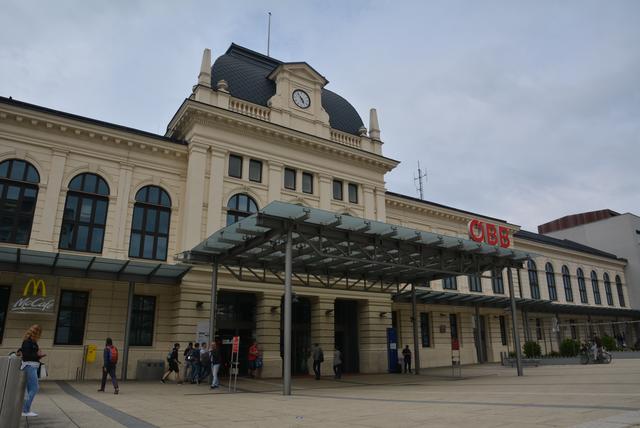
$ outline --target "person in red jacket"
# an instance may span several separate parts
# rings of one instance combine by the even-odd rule
[[[116,349],[113,345],[112,339],[108,337],[106,340],[105,347],[103,353],[103,363],[101,385],[99,392],[104,392],[106,383],[107,375],[109,375],[114,388],[114,394],[119,394],[119,389],[118,384],[116,376],[116,367],[118,355],[117,347]]]

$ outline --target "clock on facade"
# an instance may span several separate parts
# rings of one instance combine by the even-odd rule
[[[310,104],[310,98],[308,94],[304,91],[299,89],[297,89],[293,91],[292,96],[294,103],[299,107],[303,109],[309,108]]]

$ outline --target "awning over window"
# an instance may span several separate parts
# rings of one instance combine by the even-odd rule
[[[190,270],[190,266],[129,260],[113,259],[76,254],[48,252],[29,250],[20,248],[0,247],[0,271],[78,277],[128,282],[166,284],[179,284],[183,276]]]
[[[520,267],[530,255],[520,251],[482,244],[473,241],[345,215],[338,215],[329,211],[276,201],[269,204],[263,210],[216,232],[191,250],[181,254],[180,259],[187,263],[218,264],[224,266],[240,279],[258,281],[283,283],[279,273],[284,272],[286,235],[291,228],[293,240],[292,267],[294,281],[302,284],[335,288],[362,289],[369,291],[389,291],[394,284],[399,292],[402,284],[420,283],[445,277],[477,273],[508,267]]]
[[[601,316],[631,317],[636,318],[640,316],[640,311],[630,309],[596,306],[589,306],[554,303],[554,301],[523,298],[515,298],[517,308],[528,312]],[[416,288],[416,297],[418,302],[429,304],[439,304],[457,306],[478,306],[483,307],[506,308],[510,307],[510,298],[506,296],[493,296],[432,290]],[[405,292],[394,295],[394,300],[400,302],[411,302],[411,292]]]

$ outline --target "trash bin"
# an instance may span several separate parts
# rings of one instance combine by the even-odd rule
[[[17,427],[20,423],[25,387],[25,374],[20,370],[21,362],[21,358],[15,356],[5,357],[0,357],[0,427]]]
[[[165,368],[164,369],[165,364],[163,360],[150,360],[138,360],[137,364],[136,377],[137,380],[159,380],[162,376],[164,372]]]

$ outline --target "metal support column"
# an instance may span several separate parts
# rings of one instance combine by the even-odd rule
[[[218,272],[218,263],[214,262],[212,266],[210,308],[209,338],[210,343],[211,342],[215,341],[216,323],[217,299]]]
[[[284,310],[284,359],[283,363],[284,367],[283,382],[283,395],[291,395],[291,350],[292,314],[292,230],[290,226],[287,232],[286,240],[285,261],[285,279]]]
[[[523,327],[524,331],[525,341],[530,341],[531,339],[531,334],[529,325],[528,312],[527,312],[523,310],[522,312],[523,322]]]
[[[514,294],[514,290],[513,281],[511,273],[511,268],[508,268],[508,283],[510,296],[512,325],[514,341],[514,345],[516,354],[517,376],[523,376],[523,372],[521,350],[519,334],[518,335],[517,320],[516,303]]]
[[[478,358],[478,363],[485,363],[485,356],[483,351],[482,336],[481,338],[482,333],[481,329],[480,320],[479,306],[475,305],[474,317],[475,319],[475,342],[476,350]]]
[[[124,340],[122,361],[121,376],[122,381],[127,381],[128,362],[129,352],[130,332],[131,326],[132,310],[135,288],[135,282],[130,281],[128,291],[127,318],[126,317]]]
[[[414,352],[414,371],[416,375],[420,375],[420,359],[419,352],[418,329],[418,323],[419,321],[417,315],[417,299],[416,295],[415,284],[412,284],[412,318],[413,330]]]

